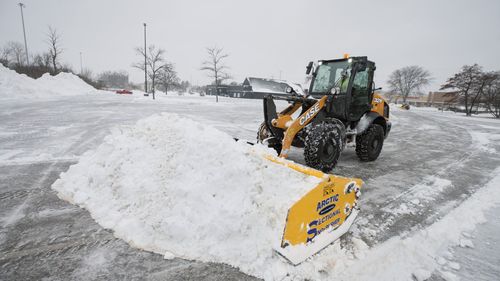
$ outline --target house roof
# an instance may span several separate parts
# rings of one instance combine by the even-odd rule
[[[252,91],[257,92],[280,93],[286,93],[286,87],[290,87],[297,93],[304,96],[304,91],[301,85],[296,83],[292,83],[285,80],[270,79],[264,78],[250,77],[246,77],[243,83],[243,86],[252,86]]]
[[[252,77],[248,77],[244,80],[243,85],[247,85],[251,86],[253,91],[256,92],[266,92],[285,93],[288,86],[288,84],[284,81],[269,79]]]

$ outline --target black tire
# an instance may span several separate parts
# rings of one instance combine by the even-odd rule
[[[338,124],[326,123],[313,124],[308,130],[305,142],[304,153],[305,161],[308,166],[320,170],[324,172],[328,172],[334,168],[337,163],[343,148],[343,142],[342,137],[343,131],[343,127]]]
[[[266,123],[264,121],[259,127],[257,134],[257,142],[263,144],[264,140],[268,139],[272,137],[272,135]],[[281,143],[274,139],[270,139],[268,143],[268,147],[275,149],[278,155],[281,153],[282,147]]]
[[[364,162],[373,161],[377,159],[382,149],[384,140],[384,131],[382,126],[378,124],[371,124],[361,135],[356,136],[356,153],[359,159]]]

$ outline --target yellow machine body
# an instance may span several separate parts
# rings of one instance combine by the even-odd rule
[[[334,102],[348,102],[347,98],[341,99],[336,94],[345,93],[346,97],[350,97],[353,86],[349,86],[349,92],[335,88],[336,84],[332,84],[329,90],[318,99],[311,96],[299,96],[291,90],[286,92],[291,94],[287,97],[269,96],[264,98],[264,113],[265,121],[259,129],[258,138],[260,142],[265,143],[279,152],[279,157],[268,155],[263,156],[268,160],[278,164],[283,165],[296,171],[320,179],[318,184],[314,185],[294,203],[288,211],[281,241],[274,249],[293,264],[299,264],[335,241],[348,231],[359,212],[358,202],[363,184],[362,179],[337,176],[287,160],[292,144],[298,147],[305,146],[305,150],[312,148],[307,145],[308,137],[315,135],[309,133],[300,135],[301,131],[315,119],[319,122],[329,122],[333,131],[338,128],[337,135],[327,135],[331,138],[337,138],[334,143],[340,147],[338,154],[332,154],[338,157],[346,142],[362,140],[370,124],[376,124],[383,127],[384,139],[390,130],[389,113],[388,105],[382,96],[368,88],[364,90],[363,94],[371,94],[371,107],[363,103],[354,117],[366,118],[367,122],[361,122],[347,118],[343,120],[334,118],[332,112],[326,112],[326,106],[332,105],[328,110],[334,110]],[[359,69],[370,70],[372,74],[375,68],[373,62],[367,61],[366,57],[357,57],[357,62],[351,67],[356,74]],[[276,112],[275,99],[289,101],[290,105],[280,112]],[[325,171],[331,170],[328,166],[311,163]],[[337,60],[321,62],[336,64]],[[314,84],[310,84],[310,92],[313,93]],[[349,112],[344,113],[337,115],[347,117]],[[309,74],[312,67],[312,61],[308,67]],[[343,110],[350,110],[350,107],[345,108],[339,107]],[[300,114],[296,114],[299,110],[303,110]],[[296,136],[301,138],[295,142]],[[373,136],[380,137],[380,129],[379,134]],[[374,159],[365,161],[374,161],[378,155]],[[310,126],[313,131],[315,126]],[[379,143],[384,143],[382,138]]]
[[[383,97],[377,93],[374,93],[372,101],[372,107],[371,111],[374,112],[378,113],[380,116],[384,116],[384,103],[385,101]],[[384,117],[384,118],[388,120],[388,118]]]
[[[282,143],[282,149],[280,155],[283,158],[287,158],[294,138],[304,127],[310,123],[318,113],[322,110],[326,103],[327,96],[325,95],[312,106],[297,118],[293,120],[292,115],[303,106],[301,102],[297,102],[289,106],[279,113],[277,118],[271,121],[273,126],[284,130],[284,135]],[[371,111],[375,112],[381,116],[384,116],[384,98],[377,93],[374,93],[372,101],[372,106]],[[389,119],[384,117],[385,119]]]

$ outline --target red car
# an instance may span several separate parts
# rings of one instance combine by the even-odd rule
[[[118,90],[117,89],[116,94],[133,94],[132,91],[124,89],[120,89],[122,90]]]

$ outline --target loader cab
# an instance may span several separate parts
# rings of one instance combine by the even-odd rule
[[[309,90],[309,94],[315,98],[320,98],[325,95],[329,95],[326,111],[329,117],[333,117],[346,121],[358,121],[364,113],[370,111],[373,96],[372,85],[375,66],[373,62],[367,60],[367,57],[353,57],[343,59],[319,61],[318,66],[312,74],[313,78]],[[310,69],[308,64],[308,70]]]

